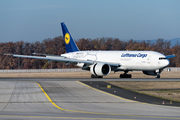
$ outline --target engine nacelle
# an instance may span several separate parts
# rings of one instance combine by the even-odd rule
[[[156,76],[157,74],[157,72],[155,71],[142,71],[143,73],[147,75]]]
[[[107,64],[103,63],[96,63],[92,65],[90,69],[91,73],[96,76],[104,76],[108,75],[111,71],[111,67]]]

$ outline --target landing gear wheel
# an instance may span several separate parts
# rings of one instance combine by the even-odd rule
[[[96,76],[92,74],[91,77],[91,78],[95,78]]]
[[[156,77],[156,78],[160,78],[160,74],[159,73]]]
[[[120,74],[120,78],[131,78],[133,76],[130,74]]]
[[[96,76],[92,74],[91,77],[92,78],[103,78],[103,76]]]
[[[132,75],[130,74],[128,74],[128,78],[132,78]]]
[[[103,76],[97,76],[97,78],[103,78]]]

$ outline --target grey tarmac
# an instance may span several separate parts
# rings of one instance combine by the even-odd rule
[[[175,107],[159,105],[155,105],[133,101],[104,92],[91,87],[84,84],[78,81],[92,81],[92,79],[31,79],[22,78],[20,79],[17,78],[13,79],[6,79],[0,78],[0,120],[21,120],[30,119],[28,120],[54,119],[54,120],[58,119],[62,120],[67,119],[74,120],[85,119],[101,119],[99,120],[114,119],[150,119],[180,119],[180,107]],[[130,79],[133,80],[149,80],[156,81],[161,79]],[[164,79],[164,81],[171,81],[171,79]],[[100,80],[105,80],[110,81],[111,79],[104,79]],[[114,81],[115,81],[120,79],[112,79]],[[175,79],[176,81],[180,81],[180,79]],[[96,79],[99,81],[100,79]]]
[[[180,78],[92,78],[94,79],[90,78],[0,78],[0,81],[28,81],[32,82],[47,81],[180,81]]]

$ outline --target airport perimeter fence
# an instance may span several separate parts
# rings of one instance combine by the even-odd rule
[[[85,71],[80,68],[69,68],[67,69],[20,69],[6,70],[2,69],[4,70],[0,70],[0,73],[33,73],[48,72],[80,72]],[[163,70],[164,71],[170,71],[168,72],[173,71],[180,71],[180,67],[168,67]]]
[[[180,71],[180,67],[168,67],[164,69],[162,70],[164,71]]]

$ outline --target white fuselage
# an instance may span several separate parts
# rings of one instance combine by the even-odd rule
[[[146,71],[144,70],[148,71],[162,69],[168,66],[169,65],[169,61],[170,60],[166,59],[165,55],[162,54],[154,51],[79,51],[75,52],[72,52],[60,55],[69,58],[83,60],[92,61],[96,61],[104,63],[115,63],[121,65],[115,69],[118,71],[119,70],[126,70],[131,71],[129,70]],[[82,64],[77,64],[77,66],[81,67],[84,65]]]

